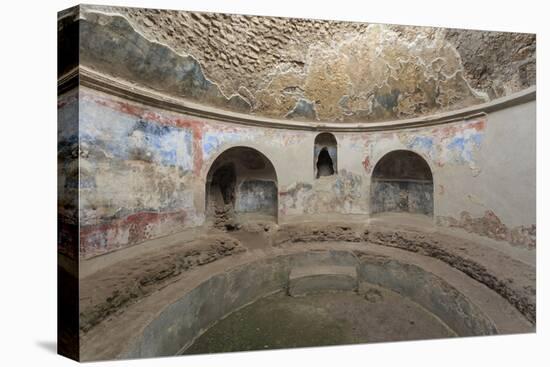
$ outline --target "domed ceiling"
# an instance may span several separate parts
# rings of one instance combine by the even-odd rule
[[[519,91],[535,84],[535,35],[529,34],[464,30],[301,19],[266,17],[85,5],[75,12],[59,19],[60,31],[80,17],[80,64],[96,71],[170,95],[212,107],[264,117],[320,122],[369,122],[402,119],[424,116],[478,104]],[[64,46],[65,39],[60,35],[60,49]]]

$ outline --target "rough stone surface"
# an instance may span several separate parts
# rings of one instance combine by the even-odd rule
[[[497,333],[496,325],[462,294],[444,280],[432,274],[417,266],[396,261],[390,257],[378,254],[374,255],[358,250],[354,251],[361,261],[358,271],[360,278],[364,280],[408,297],[443,320],[455,332],[461,336],[492,335]],[[424,285],[419,288],[419,284]]]
[[[290,296],[303,296],[308,294],[329,291],[353,291],[357,289],[358,285],[356,268],[352,266],[310,266],[308,267],[301,267],[293,268],[289,275],[289,287],[288,292]]]
[[[381,293],[364,286],[365,282],[396,292],[407,297],[438,317],[459,336],[532,331],[535,323],[535,277],[534,266],[515,259],[516,253],[487,246],[480,237],[467,239],[450,235],[428,233],[423,226],[413,229],[380,220],[375,224],[342,225],[322,223],[286,225],[269,232],[253,233],[243,229],[206,238],[200,243],[178,243],[179,233],[166,240],[172,247],[160,247],[158,240],[145,252],[136,247],[126,250],[123,259],[97,267],[101,258],[83,261],[86,268],[94,262],[95,271],[81,280],[81,309],[87,313],[86,320],[98,310],[108,310],[107,314],[91,327],[81,331],[84,359],[135,357],[172,355],[190,344],[203,331],[225,316],[273,292],[288,289],[292,270],[337,267],[357,269],[358,291],[369,302],[380,302]],[[172,268],[175,258],[188,259],[194,263],[198,256],[189,250],[197,250],[200,258],[212,259],[173,276]],[[146,279],[145,291],[126,303],[110,293],[118,289],[121,294],[135,293],[135,282],[128,282],[130,278],[139,281]],[[225,256],[210,256],[218,252],[219,240],[231,245]],[[317,273],[343,273],[326,270]],[[123,327],[132,319],[131,328]],[[125,341],[121,345],[113,340]]]
[[[518,91],[535,83],[535,36],[530,34],[459,30],[332,21],[235,15],[116,7],[82,6],[86,13],[83,32],[90,31],[85,38],[92,40],[80,51],[101,57],[84,57],[83,63],[131,81],[218,107],[270,117],[322,121],[377,121],[415,117],[476,104]],[[175,70],[193,70],[178,83],[169,82],[182,78],[163,70],[160,74],[151,72],[160,64]],[[97,9],[111,15],[97,15]]]
[[[185,354],[208,353],[300,347],[406,340],[413,340],[457,336],[438,319],[417,305],[401,295],[387,290],[371,286],[364,295],[349,292],[333,293],[324,293],[295,298],[286,296],[282,293],[266,297],[228,316],[197,339]],[[232,337],[238,334],[239,338]]]
[[[475,252],[469,254],[465,243],[447,236],[439,236],[415,232],[373,228],[364,230],[362,226],[320,225],[300,225],[296,226],[289,226],[278,232],[272,244],[279,246],[285,243],[307,243],[311,242],[336,241],[363,242],[398,248],[436,258],[465,273],[474,279],[484,284],[498,293],[516,307],[531,323],[536,321],[536,292],[533,286],[535,277],[533,270],[516,261],[509,263],[507,269],[502,269],[502,264],[497,262],[490,267],[480,263],[476,256],[481,254],[481,249],[470,249]],[[526,279],[512,278],[520,271],[523,277],[528,274]]]
[[[466,76],[472,87],[486,91],[491,98],[505,95],[532,85],[536,85],[536,37],[532,34],[525,34],[501,32],[481,32],[469,30],[448,30],[447,39],[454,44],[461,57]]]
[[[185,246],[176,245],[166,249],[162,252],[142,259],[136,262],[129,262],[118,264],[107,271],[99,272],[80,282],[80,331],[86,332],[116,312],[120,311],[144,297],[150,295],[154,290],[195,267],[206,265],[219,259],[246,251],[236,239],[222,236],[201,238]],[[120,272],[119,268],[124,268],[125,272]]]
[[[460,218],[446,217],[437,217],[438,225],[461,228],[471,233],[475,233],[479,235],[486,236],[498,240],[502,240],[517,246],[532,248],[536,248],[536,223],[529,226],[519,226],[511,228],[505,225],[497,215],[492,211],[489,210],[481,217],[474,218],[469,212],[462,212]]]

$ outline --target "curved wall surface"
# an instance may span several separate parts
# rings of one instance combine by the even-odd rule
[[[262,153],[274,166],[278,180],[278,223],[328,218],[361,221],[369,219],[371,178],[374,166],[386,154],[395,150],[409,150],[421,156],[428,164],[433,174],[434,202],[433,216],[435,223],[445,226],[460,227],[472,232],[524,246],[535,246],[535,90],[474,109],[468,118],[468,111],[398,124],[354,125],[351,132],[328,125],[302,127],[290,124],[266,122],[263,126],[221,121],[185,113],[185,103],[178,112],[171,108],[160,108],[145,97],[138,103],[135,96],[122,98],[119,93],[100,91],[91,83],[84,83],[79,89],[80,192],[81,256],[88,257],[203,224],[205,217],[205,185],[207,173],[217,156],[232,147],[251,147]],[[316,178],[313,166],[315,138],[320,131],[332,132],[338,142],[338,171],[334,175]],[[60,114],[69,107],[70,95],[60,98]]]
[[[260,298],[279,291],[286,291],[289,286],[289,274],[293,269],[313,265],[346,266],[357,269],[356,281],[360,289],[363,284],[374,284],[406,296],[438,317],[459,336],[492,335],[498,333],[495,323],[473,302],[444,280],[418,266],[372,255],[358,258],[352,252],[342,251],[331,251],[324,253],[306,252],[272,258],[247,264],[213,276],[199,285],[175,302],[165,307],[152,322],[148,324],[123,353],[123,358],[137,358],[174,355],[183,353],[199,335],[225,316]],[[419,290],[418,283],[431,285]],[[330,286],[330,281],[324,280],[325,286]],[[345,290],[332,287],[332,291]]]
[[[74,18],[79,20],[79,54],[74,58],[62,58],[65,63],[60,65],[60,75],[78,65],[177,97],[212,107],[259,116],[290,120],[337,123],[390,121],[430,115],[471,106],[515,93],[535,84],[535,60],[536,38],[533,34],[481,31],[334,21],[237,15],[82,5],[65,14],[59,21],[60,34],[70,33]],[[62,36],[60,40],[60,55],[64,54],[73,40]]]
[[[58,13],[58,175],[59,351],[81,360],[182,354],[195,340],[244,309],[278,297],[291,298],[338,291],[334,305],[350,296],[364,300],[381,289],[400,307],[393,309],[380,302],[375,306],[391,317],[410,304],[445,331],[420,335],[462,336],[533,332],[536,321],[535,250],[536,244],[536,35],[529,34],[238,15],[81,5]],[[368,315],[373,325],[389,326],[361,307],[354,309],[359,314]],[[411,326],[412,314],[394,324],[402,336],[402,322]],[[414,328],[427,331],[419,322]]]
[[[60,171],[60,202],[78,189],[80,203],[64,203],[60,209],[61,225],[71,229],[77,212],[80,220],[80,257],[89,257],[204,224],[205,220],[205,190],[208,172],[216,157],[231,147],[250,147],[264,154],[277,172],[277,223],[323,220],[366,221],[373,214],[400,206],[389,201],[377,209],[371,200],[373,168],[384,155],[399,149],[419,154],[429,166],[434,180],[427,185],[387,185],[398,203],[404,195],[413,199],[409,206],[418,207],[438,225],[458,228],[521,246],[535,247],[535,35],[371,24],[168,11],[83,5],[60,13],[58,20],[59,55],[70,51],[73,57],[60,57],[58,106],[60,127],[78,113],[78,125],[59,133],[60,156],[66,156]],[[263,29],[262,36],[245,42],[236,30],[245,28],[252,34]],[[315,138],[322,133],[332,133],[337,144],[316,144]],[[192,32],[208,35],[209,46],[197,47],[204,40]],[[276,60],[268,55],[272,48],[285,60]],[[317,179],[318,166],[324,170]],[[186,35],[178,38],[175,29]]]

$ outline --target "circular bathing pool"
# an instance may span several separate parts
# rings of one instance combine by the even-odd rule
[[[436,316],[417,304],[398,294],[379,287],[367,286],[361,294],[353,292],[324,292],[297,297],[293,297],[281,292],[265,297],[231,314],[218,322],[202,334],[183,354],[195,354],[285,348],[335,345],[391,341],[411,340],[452,337],[457,335]]]

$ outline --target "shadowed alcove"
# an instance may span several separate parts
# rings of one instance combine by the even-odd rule
[[[392,212],[402,212],[417,213],[433,216],[433,179],[431,169],[425,160],[419,155],[413,152],[405,150],[397,150],[388,153],[381,158],[376,165],[373,171],[371,189],[371,213]]]
[[[324,132],[316,136],[314,144],[314,167],[315,177],[318,178],[324,176],[330,176],[337,173],[337,141],[333,134]]]
[[[255,149],[246,147],[234,147],[225,151],[216,158],[208,173],[206,183],[206,219],[211,224],[228,229],[233,229],[237,222],[242,222],[248,219],[276,221],[278,204],[277,177],[274,167],[267,157]]]

